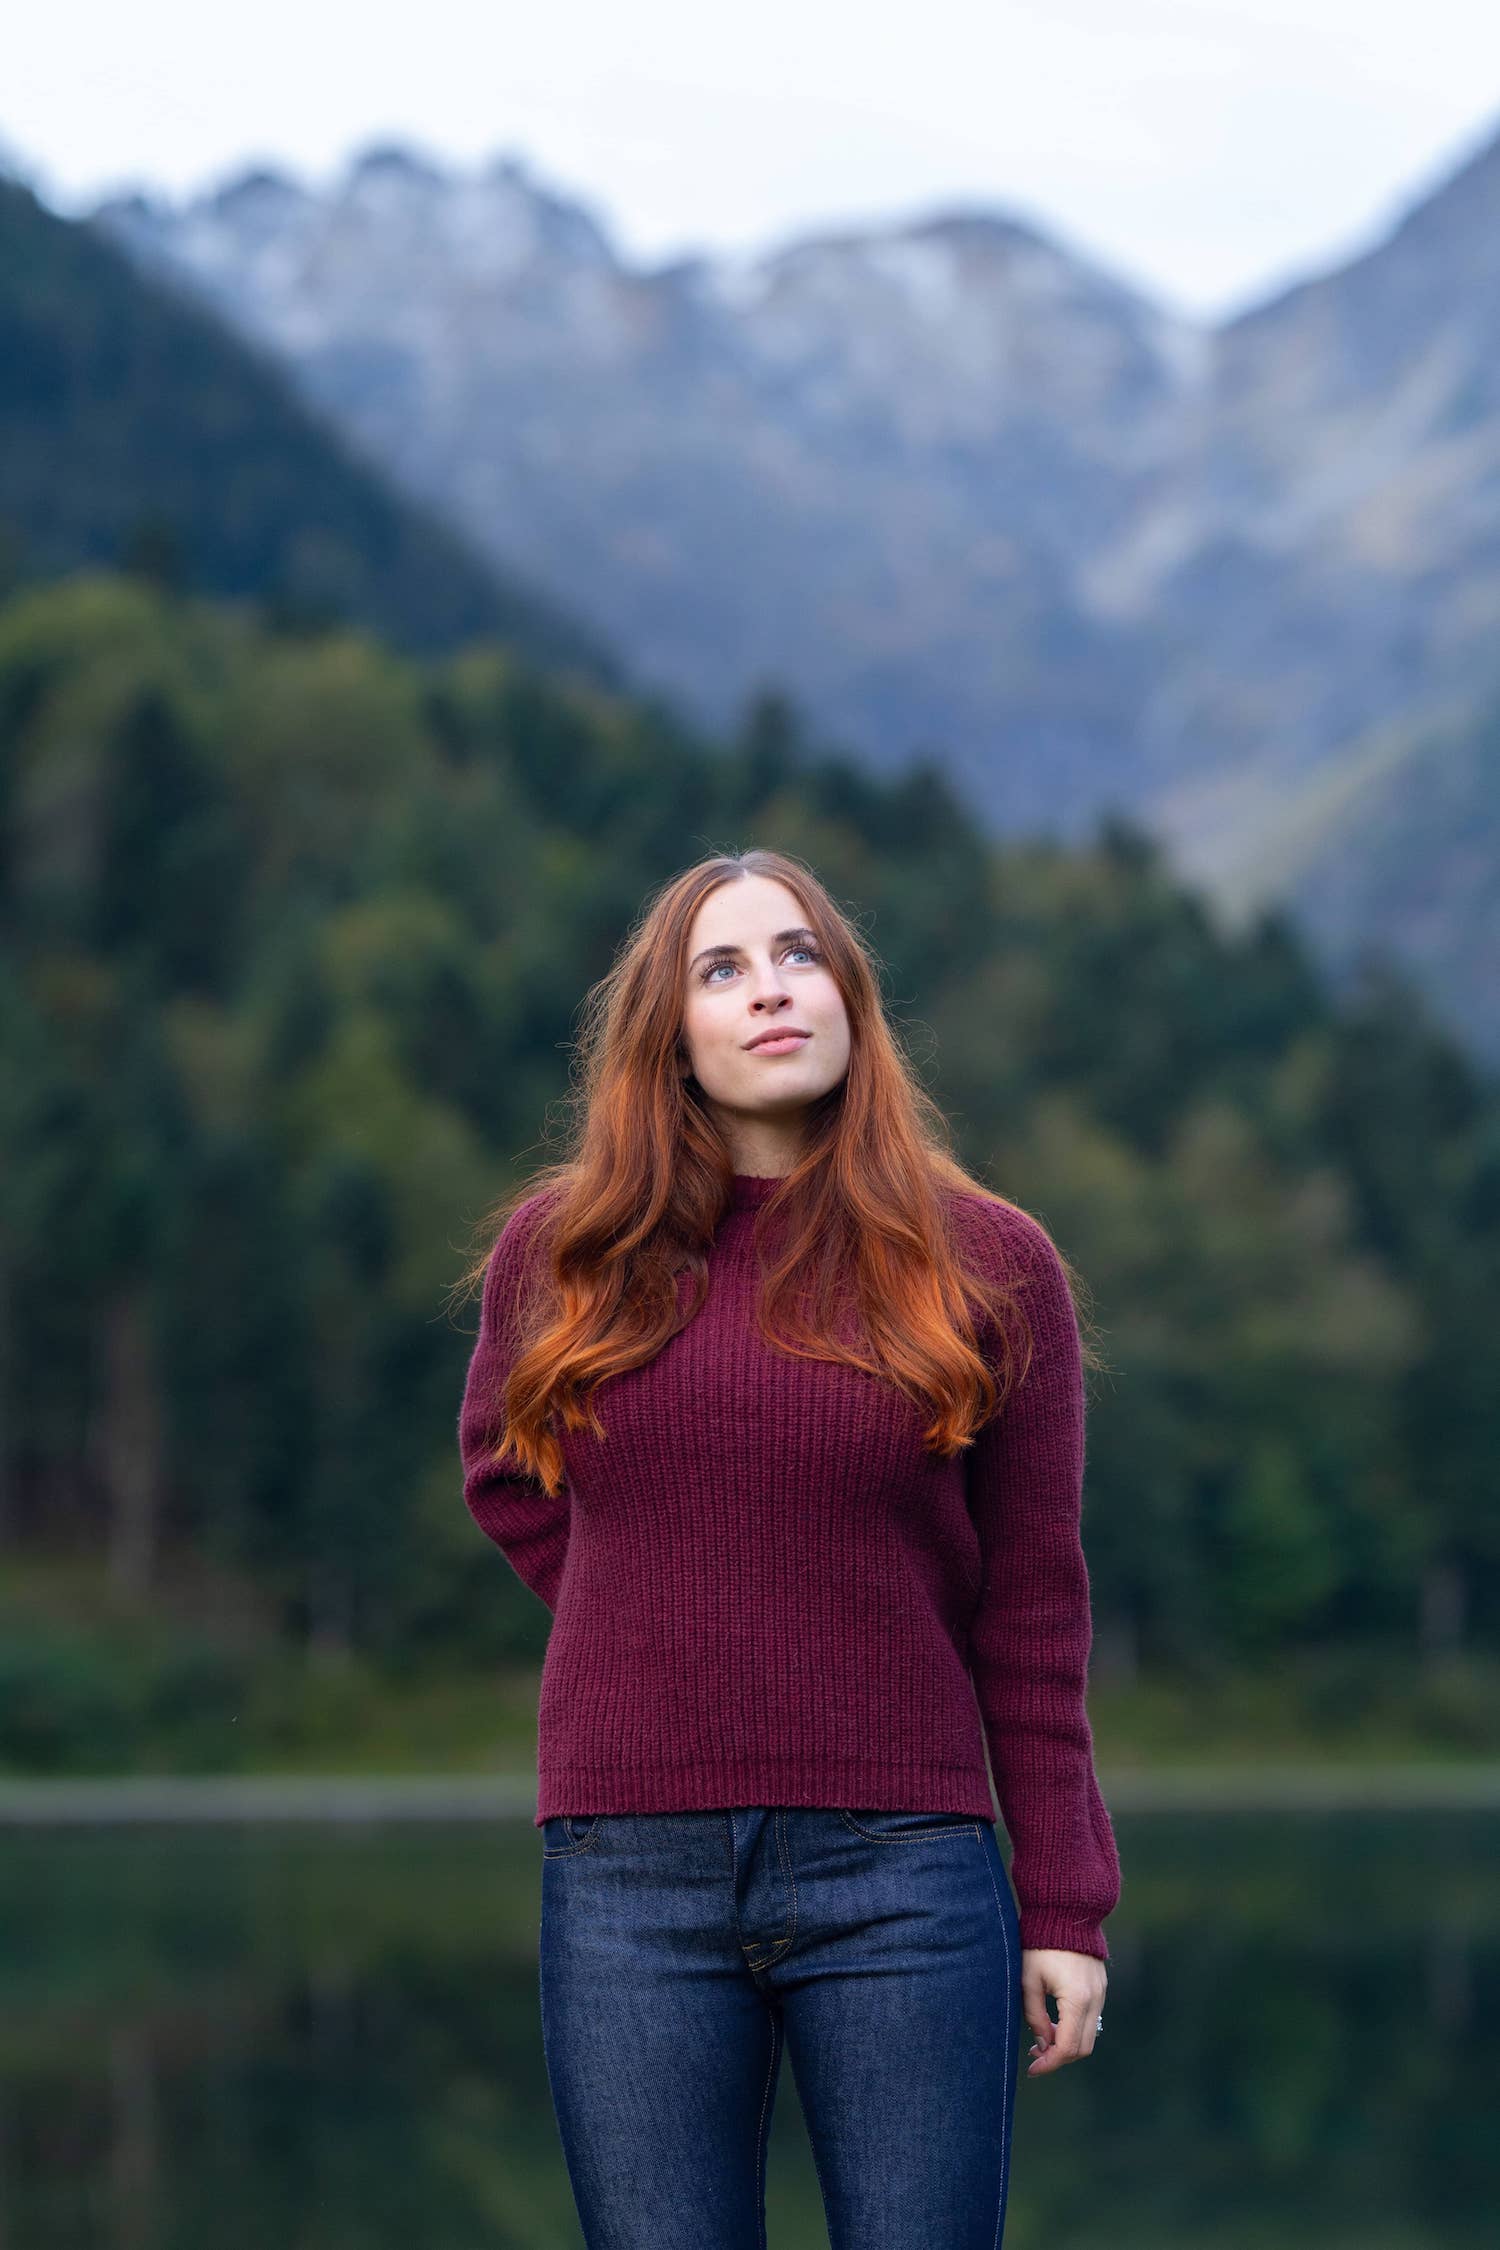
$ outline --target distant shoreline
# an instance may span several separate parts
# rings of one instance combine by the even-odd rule
[[[535,1816],[536,1778],[534,1773],[432,1775],[137,1775],[104,1777],[0,1778],[0,1824],[37,1826],[151,1822],[300,1820],[322,1822],[431,1819],[448,1820]],[[1500,1809],[1500,1761],[1369,1765],[1216,1763],[1100,1772],[1100,1785],[1111,1812],[1388,1809]]]

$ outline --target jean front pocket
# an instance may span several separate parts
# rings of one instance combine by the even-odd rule
[[[604,1816],[599,1813],[549,1816],[542,1825],[544,1859],[555,1859],[580,1853],[592,1847],[598,1838]]]
[[[876,1809],[847,1810],[839,1808],[839,1817],[846,1827],[865,1840],[887,1843],[915,1842],[929,1838],[979,1836],[979,1823],[972,1814]]]

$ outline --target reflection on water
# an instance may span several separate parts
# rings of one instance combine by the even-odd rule
[[[0,2243],[8,2250],[385,2250],[554,2250],[581,2244],[549,2102],[535,1993],[540,1833],[525,1819],[496,1822],[0,1831]],[[1114,1918],[1106,2031],[1092,2059],[1019,2088],[1007,2248],[1280,2250],[1293,2229],[1325,2250],[1457,2249],[1495,2239],[1500,2183],[1494,2124],[1500,2076],[1500,1814],[1255,1813],[1118,1816],[1126,1894]],[[767,2201],[773,2250],[827,2250],[820,2199],[790,2070],[783,2072],[773,2129]]]

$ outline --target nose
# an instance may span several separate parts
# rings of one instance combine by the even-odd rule
[[[773,959],[756,973],[751,1005],[754,1009],[774,1012],[791,1000],[791,993],[778,964]]]

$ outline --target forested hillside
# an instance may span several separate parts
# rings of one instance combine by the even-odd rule
[[[48,577],[88,564],[127,565],[171,584],[255,603],[286,624],[355,621],[418,653],[448,650],[472,635],[496,633],[541,661],[617,681],[620,666],[593,631],[499,570],[426,506],[391,489],[384,472],[297,397],[285,372],[180,289],[140,273],[100,231],[55,216],[22,184],[0,176],[0,584]]]
[[[0,1763],[37,1769],[118,1751],[211,1763],[253,1754],[259,1670],[313,1656],[404,1687],[537,1658],[548,1619],[473,1528],[461,1502],[454,1419],[475,1313],[449,1307],[481,1211],[541,1154],[565,1092],[573,1014],[652,884],[706,850],[775,842],[806,856],[859,917],[886,967],[889,1003],[974,1167],[1042,1218],[1090,1283],[1104,1372],[1093,1379],[1085,1534],[1095,1589],[1099,1691],[1201,1693],[1267,1679],[1351,1720],[1406,1696],[1429,1734],[1462,1745],[1491,1738],[1494,1702],[1474,1652],[1500,1625],[1500,1534],[1492,1497],[1500,1427],[1491,1342],[1500,1314],[1500,1102],[1378,962],[1353,1009],[1333,1009],[1292,929],[1273,917],[1227,939],[1136,832],[1111,824],[1087,850],[991,848],[931,769],[882,782],[808,745],[789,706],[763,697],[728,744],[693,739],[666,710],[544,675],[497,643],[411,660],[351,631],[283,631],[127,576],[94,573],[22,591],[0,610],[0,1380]]]

